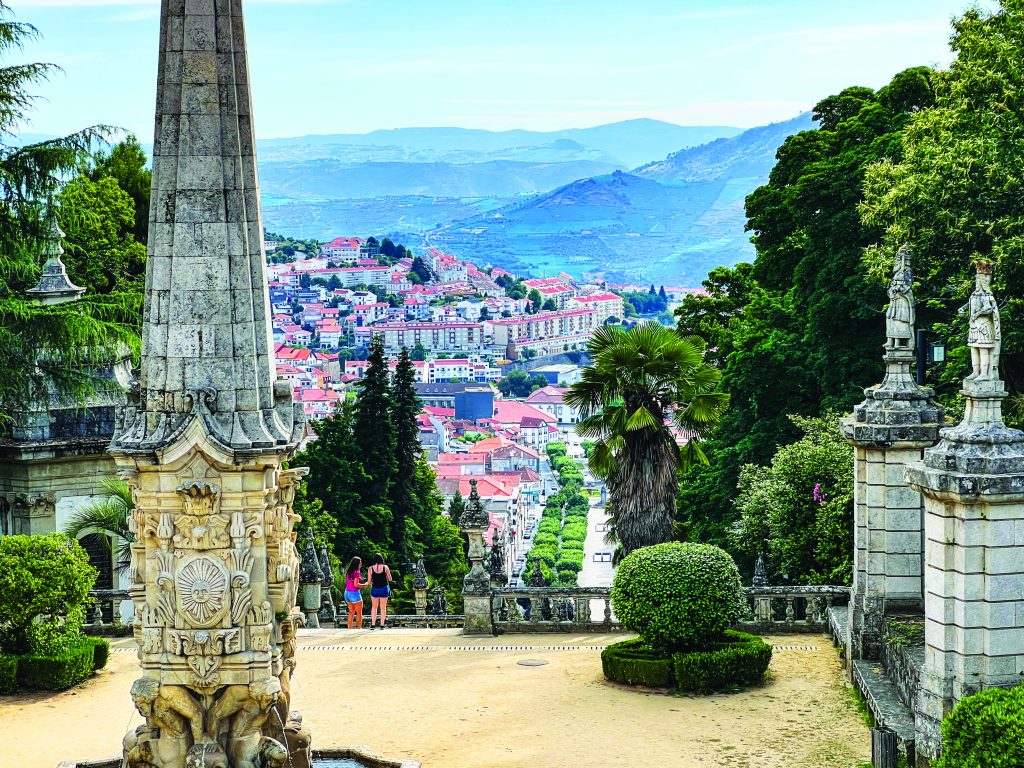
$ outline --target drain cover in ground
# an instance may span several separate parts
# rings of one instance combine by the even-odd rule
[[[548,663],[547,661],[534,659],[527,659],[516,662],[519,666],[533,667],[537,667],[547,665]]]

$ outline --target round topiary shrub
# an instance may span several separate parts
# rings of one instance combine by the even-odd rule
[[[944,719],[942,727],[942,754],[934,768],[1018,768],[1024,764],[1024,687],[1019,686],[1011,689],[989,689],[962,699]]]
[[[603,672],[606,678],[612,681],[628,685],[640,685],[661,688],[670,688],[674,686],[673,665],[671,658],[645,644],[641,637],[609,645],[601,654]]]
[[[762,681],[772,658],[772,647],[760,637],[727,629],[720,642],[711,643],[700,650],[676,653],[672,656],[675,681],[679,690],[700,693],[707,693],[738,685],[754,685]]]
[[[613,609],[625,628],[639,634],[646,644],[655,649],[670,652],[696,649],[722,638],[723,634],[737,619],[743,598],[740,575],[731,557],[719,547],[702,544],[671,542],[635,550],[622,561],[614,579],[611,595]]]

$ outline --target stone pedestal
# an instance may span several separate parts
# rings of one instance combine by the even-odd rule
[[[464,578],[463,590],[464,608],[464,634],[471,635],[492,634],[493,630],[491,611],[491,577],[484,565],[485,552],[484,534],[490,524],[489,516],[483,506],[477,490],[477,480],[470,480],[471,486],[471,493],[465,510],[460,521],[461,531],[467,535],[469,542],[468,558],[470,562],[470,570]]]
[[[925,449],[937,443],[944,410],[933,401],[933,390],[917,386],[911,373],[916,359],[912,350],[904,347],[886,349],[886,377],[881,385],[864,390],[866,398],[842,424],[845,437],[855,448],[854,532],[855,548],[847,646],[851,658],[880,659],[883,622],[885,614],[923,611],[923,506],[920,494],[907,487],[904,477],[906,463],[920,460]]]
[[[424,559],[421,555],[417,560],[414,571],[414,584],[413,582],[415,614],[421,616],[426,615],[427,611],[428,595],[428,589],[429,585],[426,572]]]
[[[940,753],[942,717],[962,698],[984,688],[1018,685],[1024,675],[1024,433],[1003,426],[1000,403],[1006,395],[999,380],[979,381],[965,380],[966,414],[959,426],[942,431],[942,442],[925,452],[923,461],[908,465],[906,476],[910,486],[925,495],[925,521],[925,660],[915,715],[918,754],[930,760]]]

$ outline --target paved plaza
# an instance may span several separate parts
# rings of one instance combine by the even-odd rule
[[[683,768],[856,768],[869,759],[869,734],[843,682],[839,660],[829,641],[818,634],[770,638],[777,648],[766,686],[740,694],[694,698],[631,690],[604,681],[597,648],[622,637],[596,634],[518,635],[467,639],[457,630],[418,630],[352,631],[325,629],[301,633],[293,703],[303,714],[318,746],[366,745],[389,756],[421,759],[425,768],[558,768],[664,766]],[[63,759],[117,756],[124,732],[142,722],[131,706],[129,688],[139,671],[131,640],[119,640],[107,668],[86,684],[62,693],[0,698],[0,739],[5,745],[5,763],[22,768],[53,768]],[[547,661],[543,666],[520,666],[523,660]]]

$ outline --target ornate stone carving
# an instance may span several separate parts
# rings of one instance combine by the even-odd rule
[[[894,273],[888,291],[890,301],[886,314],[887,349],[908,349],[913,347],[915,332],[915,304],[912,290],[913,278],[910,262],[910,252],[908,246],[901,247],[895,256]]]
[[[177,490],[184,503],[184,512],[175,518],[174,525],[178,533],[174,535],[174,541],[177,546],[188,549],[211,549],[227,547],[230,543],[228,528],[229,516],[219,513],[220,490],[217,486],[205,483],[191,482],[180,486]]]
[[[194,626],[204,628],[215,626],[222,619],[228,608],[229,574],[222,562],[211,556],[201,555],[189,558],[179,565],[174,581],[177,594],[177,607],[188,623]]]
[[[972,373],[967,377],[967,381],[992,382],[999,380],[999,365],[1001,341],[1001,327],[999,309],[995,298],[991,290],[991,281],[992,263],[980,261],[976,265],[976,287],[965,309],[969,310],[969,326],[968,343],[971,349],[972,363]]]

